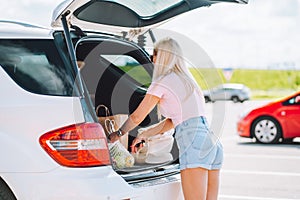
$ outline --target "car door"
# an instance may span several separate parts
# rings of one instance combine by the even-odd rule
[[[213,89],[212,94],[212,99],[215,100],[225,100],[225,88],[221,85]]]
[[[288,138],[299,137],[300,135],[299,131],[300,129],[300,94],[298,94],[284,102],[283,101],[283,105],[280,111],[280,113],[284,120],[285,130],[283,134],[284,134],[284,137]]]

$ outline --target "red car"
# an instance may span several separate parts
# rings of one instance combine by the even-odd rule
[[[282,141],[292,141],[296,137],[300,137],[300,91],[299,91],[289,96],[276,101],[274,101],[265,105],[252,110],[248,113],[240,118],[237,124],[237,129],[239,136],[244,137],[252,138],[256,138],[257,142],[268,144],[269,143],[278,143],[282,138]]]

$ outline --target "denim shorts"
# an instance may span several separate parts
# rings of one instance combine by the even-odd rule
[[[179,150],[179,155],[180,169],[182,170],[188,168],[204,168],[209,170],[213,170],[220,169],[222,165],[223,161],[223,148],[220,142],[218,137],[210,130],[206,118],[201,116],[189,119],[183,122],[175,127],[175,137]]]

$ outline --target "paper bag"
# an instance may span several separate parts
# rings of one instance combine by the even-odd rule
[[[104,108],[106,116],[100,117],[98,117],[98,120],[104,129],[106,136],[108,137],[110,133],[117,131],[123,124],[128,118],[128,115],[126,114],[122,114],[110,115],[109,111],[107,107],[103,105],[99,105],[96,110],[96,112],[97,116],[100,108]],[[128,147],[128,133],[125,133],[119,140],[122,145],[127,149]]]

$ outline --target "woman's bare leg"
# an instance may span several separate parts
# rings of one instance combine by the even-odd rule
[[[218,199],[219,183],[219,178],[220,170],[209,170],[208,173],[208,182],[207,195],[206,200],[216,200]]]
[[[207,195],[208,177],[208,170],[201,168],[190,168],[182,170],[181,171],[181,179],[183,192],[185,200],[205,200]]]

